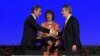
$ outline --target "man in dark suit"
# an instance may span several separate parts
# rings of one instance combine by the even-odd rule
[[[37,32],[38,30],[46,33],[51,33],[49,34],[54,33],[53,31],[42,27],[38,24],[37,25],[37,21],[36,23],[37,16],[38,18],[41,13],[41,7],[39,6],[34,6],[32,9],[32,13],[26,20],[24,24],[24,29],[22,41],[21,46],[22,44],[24,51],[23,49],[24,53],[25,54],[29,54],[34,53],[31,51],[34,51],[35,47],[35,41],[37,36]]]
[[[61,32],[57,35],[62,35],[62,39],[64,44],[64,48],[66,52],[66,53],[70,55],[71,54],[81,54],[81,45],[79,35],[80,35],[79,24],[78,20],[74,17],[72,15],[72,10],[70,6],[68,5],[63,5],[62,8],[62,14],[64,18],[65,16],[66,21],[65,19],[65,24],[64,24],[62,32]]]

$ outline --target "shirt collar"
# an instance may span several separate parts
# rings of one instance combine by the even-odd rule
[[[69,20],[72,15],[71,13],[66,19]]]
[[[33,14],[30,14],[32,15],[35,20],[36,18],[37,17]]]

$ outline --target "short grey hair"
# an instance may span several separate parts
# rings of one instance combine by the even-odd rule
[[[69,10],[69,14],[70,12],[72,15],[72,10],[71,6],[65,4],[65,5],[62,6],[62,8],[65,8]]]
[[[34,6],[33,5],[31,13],[34,13],[34,10],[36,10],[40,8],[40,9],[42,8],[38,5]]]

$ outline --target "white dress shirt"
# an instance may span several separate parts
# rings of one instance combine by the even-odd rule
[[[66,19],[65,22],[65,26],[72,15],[71,13]]]
[[[35,20],[36,20],[36,16],[33,14],[31,14]]]

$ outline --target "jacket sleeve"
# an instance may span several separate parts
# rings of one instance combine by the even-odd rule
[[[73,20],[73,24],[72,22],[73,26],[72,24],[73,36],[73,44],[76,44],[74,45],[79,44],[80,40],[79,36],[80,32],[79,29],[79,24],[77,20]]]
[[[38,24],[37,24],[35,20],[31,20],[30,23],[31,26],[42,32],[49,33],[50,33],[50,30],[45,28],[44,28]]]

